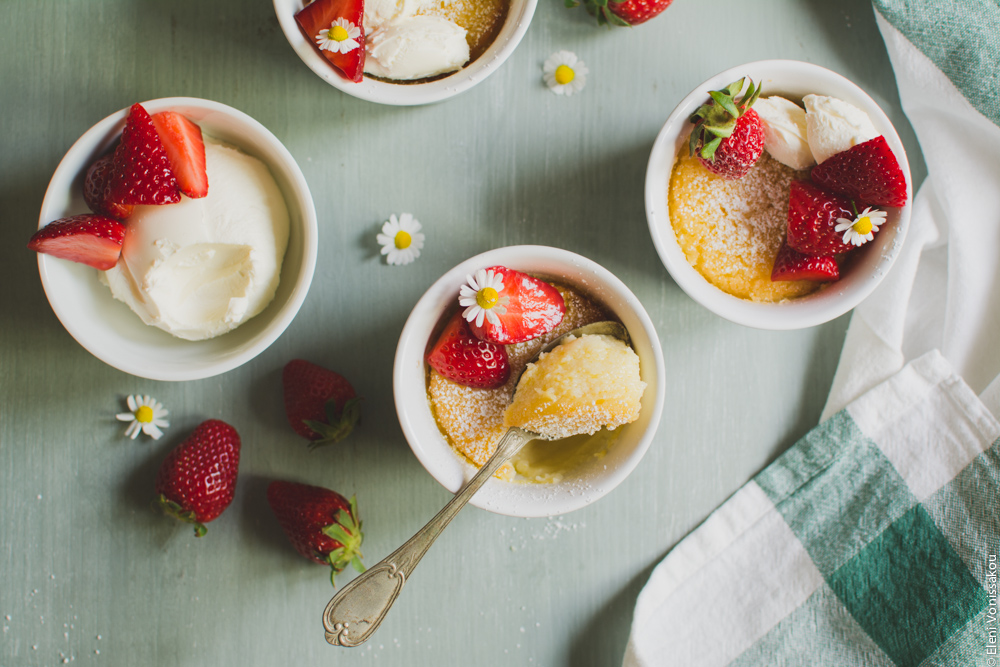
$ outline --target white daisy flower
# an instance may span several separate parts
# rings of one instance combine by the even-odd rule
[[[155,440],[159,439],[163,435],[162,428],[167,428],[170,424],[165,418],[169,413],[161,403],[147,395],[140,396],[136,395],[129,395],[126,400],[130,412],[119,413],[115,416],[119,421],[131,421],[124,434],[134,440],[141,431]]]
[[[843,243],[859,246],[874,239],[874,232],[879,231],[879,227],[885,223],[886,212],[868,207],[854,220],[838,217],[835,232],[844,232]]]
[[[482,326],[484,320],[488,320],[491,324],[497,325],[499,321],[498,315],[506,314],[506,306],[509,301],[509,296],[499,296],[504,288],[502,275],[498,274],[491,270],[479,269],[474,276],[467,276],[467,283],[460,288],[459,304],[464,307],[463,316],[469,322],[475,321],[476,326]]]
[[[359,27],[344,18],[338,18],[332,23],[330,28],[321,30],[317,36],[316,41],[320,49],[336,53],[347,53],[359,47],[359,40],[361,33]]]
[[[422,225],[409,213],[402,213],[397,220],[396,214],[391,214],[389,220],[383,224],[381,233],[377,235],[377,242],[382,246],[381,255],[387,255],[388,265],[404,265],[410,263],[419,256],[424,243],[425,235],[421,233]]]
[[[556,94],[568,96],[581,91],[586,83],[586,77],[589,71],[585,65],[574,53],[562,50],[549,57],[543,65],[544,79],[549,88]]]

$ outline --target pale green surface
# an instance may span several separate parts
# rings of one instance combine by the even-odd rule
[[[560,0],[543,0],[520,48],[500,71],[457,99],[423,108],[389,108],[362,102],[334,90],[308,70],[287,45],[267,0],[0,2],[0,192],[4,242],[0,257],[0,499],[5,513],[0,535],[0,666],[71,664],[119,665],[366,664],[401,665],[618,665],[636,596],[652,568],[670,547],[763,466],[816,424],[838,359],[848,317],[802,332],[762,332],[731,324],[698,307],[672,282],[651,245],[642,200],[644,169],[655,135],[675,103],[709,75],[751,59],[790,58],[822,64],[854,80],[886,110],[904,140],[917,185],[925,174],[914,136],[901,112],[889,63],[868,2],[678,0],[663,16],[633,30],[593,28],[582,10],[565,11]],[[319,617],[332,592],[323,569],[298,557],[286,543],[263,498],[266,482],[276,477],[308,481],[357,495],[367,531],[365,555],[374,564],[424,523],[449,497],[413,457],[398,427],[391,396],[391,361],[404,319],[419,296],[445,269],[482,250],[518,243],[554,244],[597,260],[621,278],[640,298],[660,331],[669,383],[663,421],[649,454],[627,482],[595,505],[559,519],[510,519],[468,507],[428,554],[375,638],[361,650],[327,646]],[[315,197],[320,223],[320,265],[302,311],[286,333],[256,361],[215,379],[182,383],[148,382],[117,371],[94,359],[66,333],[45,301],[33,254],[23,247],[34,228],[47,182],[66,149],[93,123],[135,101],[177,95],[211,98],[247,112],[275,133],[299,161]],[[236,502],[202,540],[147,509],[156,470],[164,454],[200,421],[211,416],[233,423],[245,443]],[[305,357],[346,374],[366,398],[364,424],[350,441],[336,450],[310,454],[284,421],[279,370],[292,357]],[[382,219],[409,210],[427,227],[426,251],[415,264],[398,269],[380,262],[374,238]],[[172,425],[163,441],[127,441],[114,417],[127,393],[152,393],[172,411]],[[541,62],[559,48],[574,50],[590,67],[589,83],[580,96],[557,98],[541,83]],[[714,35],[730,35],[735,45],[707,47],[709,25]]]

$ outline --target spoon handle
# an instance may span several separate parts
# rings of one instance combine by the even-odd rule
[[[380,562],[355,578],[330,600],[322,616],[327,640],[331,644],[349,647],[358,646],[367,640],[376,630],[397,598],[407,578],[436,539],[459,511],[490,477],[528,442],[538,436],[515,426],[509,429],[498,443],[496,451],[486,463],[437,515],[404,544]]]

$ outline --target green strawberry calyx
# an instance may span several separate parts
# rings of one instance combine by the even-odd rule
[[[341,545],[322,558],[331,565],[331,582],[336,588],[335,577],[349,565],[359,572],[365,572],[365,567],[361,560],[363,556],[360,550],[363,540],[362,523],[358,518],[356,497],[352,496],[349,502],[350,510],[339,510],[333,522],[322,529],[323,533]]]
[[[185,509],[177,503],[168,499],[164,494],[159,494],[152,503],[154,508],[169,516],[171,516],[183,522],[194,525],[195,537],[203,537],[207,532],[207,527],[197,519],[194,511]]]
[[[711,101],[701,106],[689,119],[695,125],[690,136],[689,147],[690,156],[697,154],[704,159],[714,163],[715,153],[722,141],[732,135],[737,122],[756,101],[761,93],[761,86],[756,86],[747,76],[718,91],[710,91]],[[741,98],[736,99],[748,81],[747,89]]]
[[[583,0],[586,11],[592,16],[596,17],[598,24],[602,26],[607,25],[612,25],[624,27],[631,27],[631,24],[613,12],[609,7],[609,3],[614,4],[620,4],[623,0]],[[564,0],[564,3],[567,8],[574,8],[581,4],[580,0]]]
[[[317,435],[309,444],[309,449],[314,449],[341,441],[349,435],[360,420],[360,409],[361,397],[354,397],[344,402],[342,407],[338,408],[335,400],[331,399],[324,406],[326,421],[303,419],[303,423]]]

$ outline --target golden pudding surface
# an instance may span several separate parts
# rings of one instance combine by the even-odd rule
[[[668,199],[670,219],[677,241],[687,260],[706,280],[729,294],[755,302],[777,302],[804,296],[818,289],[821,284],[810,281],[770,281],[775,258],[786,236],[789,188],[790,181],[805,178],[806,174],[792,170],[775,160],[765,151],[757,163],[746,176],[737,180],[727,180],[708,171],[697,158],[683,154],[675,161],[670,178]]]
[[[427,369],[427,395],[433,415],[441,432],[455,451],[476,467],[481,467],[495,450],[498,441],[506,431],[503,418],[521,372],[547,342],[585,324],[614,318],[601,306],[575,289],[552,282],[566,303],[566,312],[560,324],[552,331],[527,342],[506,346],[512,375],[504,386],[494,389],[468,387],[444,378],[432,368]],[[593,437],[579,436],[561,441],[559,446],[552,448],[548,442],[534,441],[527,446],[496,474],[502,479],[541,482],[556,482],[564,472],[582,462],[604,454],[614,441],[605,434],[599,433]]]

